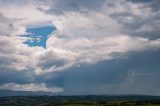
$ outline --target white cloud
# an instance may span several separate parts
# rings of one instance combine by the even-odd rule
[[[0,18],[7,21],[3,21],[4,25],[12,24],[12,32],[3,30],[11,36],[2,38],[1,42],[7,42],[10,44],[1,45],[1,57],[6,60],[8,59],[8,64],[4,65],[17,70],[23,70],[32,69],[37,75],[46,73],[51,72],[62,71],[73,66],[81,64],[91,64],[96,63],[101,61],[113,59],[119,57],[118,55],[113,55],[116,53],[121,54],[133,51],[140,51],[156,47],[159,48],[159,40],[150,40],[146,38],[138,37],[134,37],[129,34],[123,33],[128,29],[124,27],[123,23],[118,22],[124,17],[120,17],[114,18],[109,15],[114,13],[118,14],[127,13],[131,13],[129,20],[132,22],[132,18],[138,17],[142,17],[141,15],[144,11],[148,11],[146,14],[150,14],[150,9],[140,10],[140,8],[143,8],[143,5],[137,5],[123,0],[118,2],[111,2],[107,1],[98,9],[94,11],[88,11],[83,13],[81,10],[71,11],[64,11],[63,14],[51,14],[45,13],[45,10],[50,9],[49,11],[55,11],[49,6],[53,6],[52,5],[42,2],[40,4],[32,1],[25,3],[21,3],[24,5],[17,6],[16,4],[10,5],[2,6],[0,11],[4,15]],[[57,30],[47,41],[47,50],[39,47],[28,47],[22,43],[28,38],[21,37],[16,34],[24,34],[26,26],[34,26],[38,24],[42,25],[49,24],[50,20],[54,24]],[[54,5],[59,1],[51,1]],[[147,28],[143,27],[138,30],[144,30]],[[109,6],[109,4],[114,4],[113,6]],[[12,53],[6,53],[7,50]],[[83,7],[83,3],[79,5]],[[147,15],[143,16],[147,19]],[[127,5],[123,5],[124,2]]]
[[[27,84],[23,84],[9,83],[5,83],[7,84],[0,85],[0,89],[3,90],[19,91],[24,91],[39,92],[45,92],[56,93],[63,92],[63,89],[58,87],[50,87],[48,88],[45,83],[37,84],[33,83]]]
[[[5,33],[9,34],[11,36],[21,35],[25,33],[26,26],[27,27],[37,25],[43,25],[52,23],[53,19],[53,16],[45,13],[39,10],[37,5],[35,5],[33,1],[28,2],[24,1],[25,2],[21,2],[20,5],[17,5],[15,1],[13,4],[7,5],[8,4],[2,5],[0,8],[1,18],[0,22],[2,19],[1,25],[3,26],[0,26],[2,30],[1,33],[5,31]],[[43,8],[44,8],[44,6],[40,6]],[[4,17],[5,17],[5,19],[3,18]],[[6,30],[7,28],[7,32]],[[3,17],[2,16],[3,15]]]
[[[96,63],[102,61],[117,58],[112,54],[117,53],[121,54],[133,51],[141,51],[153,48],[160,48],[159,43],[160,45],[159,39],[155,40],[149,40],[148,38],[136,37],[129,35],[127,35],[123,34],[123,28],[117,21],[113,19],[109,16],[105,14],[98,13],[94,13],[92,12],[88,14],[83,14],[79,13],[69,12],[64,15],[60,16],[57,16],[54,21],[55,25],[57,28],[57,33],[48,39],[47,43],[47,47],[52,53],[52,54],[56,53],[58,58],[63,58],[65,61],[68,60],[67,65],[69,62],[73,64],[71,65],[82,64],[89,64]],[[49,68],[48,66],[49,70],[56,71],[55,67],[53,68]]]
[[[3,36],[1,35],[5,36],[9,35],[11,33],[15,30],[13,26],[13,24],[14,20],[12,19],[6,18],[8,17],[2,16],[4,15],[0,13],[0,24],[1,22],[0,27],[0,35]]]

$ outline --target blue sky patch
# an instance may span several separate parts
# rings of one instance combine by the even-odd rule
[[[30,27],[26,29],[26,32],[29,33],[23,36],[28,37],[28,40],[23,43],[27,44],[29,46],[40,46],[44,48],[46,48],[46,42],[50,34],[55,30],[57,29],[53,26],[41,26],[39,27]]]

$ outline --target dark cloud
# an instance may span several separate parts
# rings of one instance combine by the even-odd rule
[[[125,33],[129,34],[129,35],[142,37],[153,40],[158,39],[160,38],[160,34],[159,36],[160,30],[159,31],[160,25],[160,7],[159,9],[160,2],[159,0],[127,0],[126,4],[127,6],[126,6],[122,4],[118,6],[124,8],[125,8],[126,10],[120,13],[115,11],[116,12],[111,13],[110,16],[118,21],[123,27]],[[133,4],[129,5],[127,3],[130,1]],[[133,8],[130,6],[134,5],[135,7]],[[114,6],[113,9],[117,7],[115,6]],[[129,10],[127,10],[128,9],[129,7]],[[142,5],[139,5],[140,4]]]
[[[42,68],[42,70],[48,69],[52,67],[52,66],[59,67],[64,66],[65,65],[67,61],[63,60],[65,59],[60,59],[56,56],[57,55],[50,51],[40,57],[39,59],[38,66]]]
[[[51,7],[47,12],[49,13],[62,14],[66,12],[78,11],[79,12],[84,11],[82,12],[87,11],[94,11],[100,8],[101,8],[101,7],[105,1],[106,0],[89,0],[85,1],[79,0],[66,0],[68,1],[64,0],[54,0],[50,7]]]
[[[159,69],[160,58],[159,54],[160,50],[152,50],[150,51],[136,52],[127,54],[124,58],[107,61],[101,62],[97,64],[91,65],[84,65],[80,67],[74,67],[59,73],[55,75],[50,74],[50,75],[35,76],[33,80],[31,76],[30,77],[25,75],[29,75],[29,73],[25,74],[24,72],[1,72],[0,81],[1,84],[10,82],[25,83],[35,82],[36,83],[45,82],[49,87],[56,86],[63,87],[65,92],[61,93],[57,93],[62,95],[67,94],[68,95],[82,94],[80,95],[87,94],[127,94],[132,93],[157,95],[160,94],[159,90],[160,86],[157,84],[160,80],[159,75],[160,74]],[[34,93],[28,92],[22,92],[0,91],[3,92],[1,95],[31,95]],[[46,94],[48,93],[35,92],[34,95],[37,95]],[[30,75],[32,75],[31,72]]]
[[[159,8],[160,2],[159,0],[128,0],[126,1],[130,1],[134,3],[144,3],[148,6],[152,8],[153,11],[159,11],[160,7]]]
[[[157,86],[157,84],[160,80],[159,76],[158,75],[160,74],[159,69],[160,58],[159,54],[160,50],[154,50],[152,51],[138,52],[128,54],[126,58],[120,59],[116,59],[114,60],[101,62],[95,65],[90,65],[72,68],[65,72],[61,73],[57,76],[56,76],[52,79],[45,81],[49,84],[47,85],[51,85],[53,84],[58,86],[62,86],[64,88],[64,92],[63,94],[93,94],[113,94],[111,93],[120,94],[136,93],[145,94],[160,94],[159,90],[160,86]],[[112,89],[107,89],[110,88]],[[125,89],[127,90],[122,90]]]
[[[127,0],[125,1],[130,1],[136,3],[148,3],[153,1],[155,0]]]
[[[35,75],[34,77],[34,73],[31,72],[34,72],[30,70],[24,71],[24,70],[19,72],[12,69],[10,70],[4,69],[6,70],[1,70],[0,73],[0,84],[11,83],[18,83],[22,84],[34,82],[35,81],[34,79]]]

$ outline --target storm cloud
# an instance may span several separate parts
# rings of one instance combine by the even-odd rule
[[[89,94],[139,94],[160,95],[158,83],[160,80],[159,76],[160,63],[159,59],[160,45],[160,9],[158,5],[160,2],[157,0],[100,0],[46,0],[45,2],[42,0],[25,0],[21,1],[15,0],[11,1],[7,0],[1,0],[0,3],[0,69],[0,88],[3,96],[9,92],[13,95],[19,95],[18,91],[23,94],[30,94],[30,92],[35,92],[35,94],[65,94],[69,95],[82,94],[82,95]],[[54,26],[54,31],[47,36],[46,44],[46,48],[43,48],[41,44],[35,45],[30,46],[24,43],[29,40],[32,41],[34,37],[27,37],[26,34],[35,35],[27,32],[27,28],[34,28],[37,26],[43,28],[43,26]],[[42,39],[37,34],[38,39]]]

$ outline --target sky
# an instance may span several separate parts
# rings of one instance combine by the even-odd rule
[[[160,0],[0,0],[0,96],[38,95],[117,95],[132,94],[155,95],[160,95],[160,45]]]
[[[27,34],[23,35],[28,38],[31,38],[24,42],[24,43],[28,45],[29,46],[40,46],[44,48],[46,48],[46,42],[49,37],[50,34],[54,32],[55,29],[54,26],[39,26],[41,27],[37,26],[36,27],[26,28],[26,32]]]

